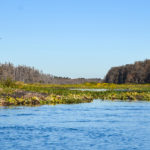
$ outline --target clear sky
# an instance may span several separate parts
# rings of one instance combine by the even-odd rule
[[[85,77],[89,78],[94,77],[99,77],[103,78],[109,69],[113,66],[124,65],[122,64],[132,63],[137,60],[142,60],[150,58],[150,0],[0,0],[0,63],[11,62],[15,65],[21,64],[22,65],[33,66],[38,69],[43,70],[43,72],[59,76],[65,76],[74,78],[79,77]]]

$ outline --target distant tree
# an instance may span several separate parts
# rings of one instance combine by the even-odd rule
[[[19,81],[27,83],[44,83],[49,84],[47,83],[56,84],[78,84],[86,82],[101,82],[101,79],[85,79],[83,78],[73,79],[65,77],[57,77],[49,74],[45,74],[41,71],[38,70],[33,67],[29,67],[21,65],[14,67],[14,65],[10,63],[6,63],[4,64],[0,64],[0,80],[7,81],[8,83],[8,79],[14,81]]]
[[[129,64],[124,66],[116,67],[111,68],[108,72],[104,80],[104,82],[109,83],[120,83],[118,84],[123,83],[150,83],[150,60],[146,59],[148,60],[142,61],[144,62],[140,61],[136,62],[133,64]]]

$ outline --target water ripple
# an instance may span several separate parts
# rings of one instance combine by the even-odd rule
[[[144,102],[121,102],[99,101],[94,101],[93,103],[89,103],[74,105],[62,105],[50,106],[32,107],[0,108],[0,150],[28,150],[26,149],[33,150],[56,150],[108,150],[149,150],[150,144],[149,140],[150,138],[150,103]]]

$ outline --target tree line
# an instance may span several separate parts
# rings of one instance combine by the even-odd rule
[[[104,82],[109,83],[120,83],[118,84],[125,83],[150,83],[150,60],[146,59],[148,60],[142,61],[138,61],[133,64],[128,64],[124,66],[114,67],[111,68],[108,72],[104,80]]]
[[[73,79],[66,77],[60,77],[54,76],[50,74],[46,74],[41,71],[38,70],[33,67],[29,67],[24,65],[20,65],[16,67],[11,63],[6,63],[4,64],[0,64],[0,80],[5,80],[10,79],[14,81],[21,81],[25,83],[35,83],[52,84],[78,84],[86,82],[100,82],[101,80],[96,78],[90,79],[81,78]]]

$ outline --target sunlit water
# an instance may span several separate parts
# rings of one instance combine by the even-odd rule
[[[101,101],[96,100],[92,103],[69,105],[44,106],[36,107],[28,107],[4,108],[0,108],[0,150],[150,150],[150,102],[123,102]]]

